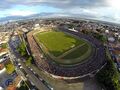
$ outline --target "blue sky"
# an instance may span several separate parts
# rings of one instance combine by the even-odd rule
[[[91,18],[101,20],[115,22],[120,23],[120,0],[23,0],[1,0],[0,3],[0,18],[8,16],[26,16],[34,14],[43,13],[54,13],[54,15],[63,16],[75,16],[73,17],[82,16],[87,18]]]
[[[42,13],[47,13],[45,12],[52,13],[56,13],[61,11],[61,10],[56,8],[44,5],[37,5],[33,6],[21,5],[17,5],[13,6],[13,7],[9,9],[9,8],[2,11],[0,11],[0,17],[13,16],[25,16],[33,14]]]

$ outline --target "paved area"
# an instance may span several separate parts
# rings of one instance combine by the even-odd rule
[[[27,79],[32,82],[33,82],[36,87],[40,90],[48,90],[48,88],[35,76],[28,68],[22,61],[24,61],[24,58],[21,57],[16,50],[16,49],[11,41],[10,43],[9,41],[9,48],[11,49],[11,53],[14,57],[14,61],[15,61],[19,62],[27,74],[28,74]]]
[[[86,81],[85,80],[83,90],[102,90],[102,89],[98,83],[95,79],[91,79]]]
[[[35,67],[35,65],[32,65],[31,68],[33,68],[34,71],[39,74],[40,77],[42,78],[49,84],[55,89],[53,90],[101,90],[101,87],[96,82],[93,78],[88,80],[81,80],[83,81],[79,80],[70,82],[72,81],[69,82],[64,80],[53,79],[55,78],[49,77],[51,76],[47,74]],[[20,62],[24,69],[29,75],[28,74],[28,79],[32,81],[35,85],[39,87],[40,86],[39,90],[42,86],[44,88],[41,82],[34,76],[32,72],[28,70],[28,68],[23,64],[25,63]],[[42,90],[44,90],[43,88]]]
[[[34,69],[33,70],[39,74],[41,78],[42,78],[51,85],[54,89],[55,90],[102,90],[101,86],[97,83],[95,79],[93,78],[90,79],[86,78],[82,80],[80,79],[81,80],[70,81],[66,81],[62,80],[58,79],[60,80],[51,77],[51,76],[45,73],[41,70],[37,68],[33,65],[30,67]]]

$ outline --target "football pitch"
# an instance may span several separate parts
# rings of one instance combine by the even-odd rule
[[[54,61],[61,64],[75,64],[80,62],[81,61],[82,61],[91,54],[92,49],[90,44],[86,41],[82,39],[79,39],[71,35],[67,34],[63,32],[57,31],[48,31],[46,32],[40,32],[34,35],[38,44],[41,46],[42,46],[42,50],[46,53],[49,53],[50,56],[53,57]]]

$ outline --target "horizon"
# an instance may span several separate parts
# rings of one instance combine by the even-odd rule
[[[11,16],[28,16],[36,14],[49,13],[54,14],[53,17],[56,16],[75,17],[77,18],[80,14],[80,16],[84,16],[84,18],[105,21],[116,23],[120,24],[120,7],[119,5],[120,1],[118,0],[85,0],[86,1],[79,0],[73,1],[75,0],[66,0],[62,1],[58,0],[53,0],[49,1],[45,0],[35,0],[37,1],[31,0],[27,0],[23,2],[19,0],[3,0],[2,2],[1,0],[0,11],[0,19]],[[49,17],[49,14],[48,15]]]

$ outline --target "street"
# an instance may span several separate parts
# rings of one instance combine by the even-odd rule
[[[26,78],[30,81],[40,90],[49,90],[39,79],[35,76],[23,62],[24,61],[25,61],[23,57],[22,58],[16,50],[16,46],[15,48],[13,41],[10,40],[9,42],[9,46],[11,53],[13,57],[12,60],[13,58],[14,63],[20,63],[22,67],[25,71],[27,74]],[[16,64],[16,68],[17,66],[19,64]]]

